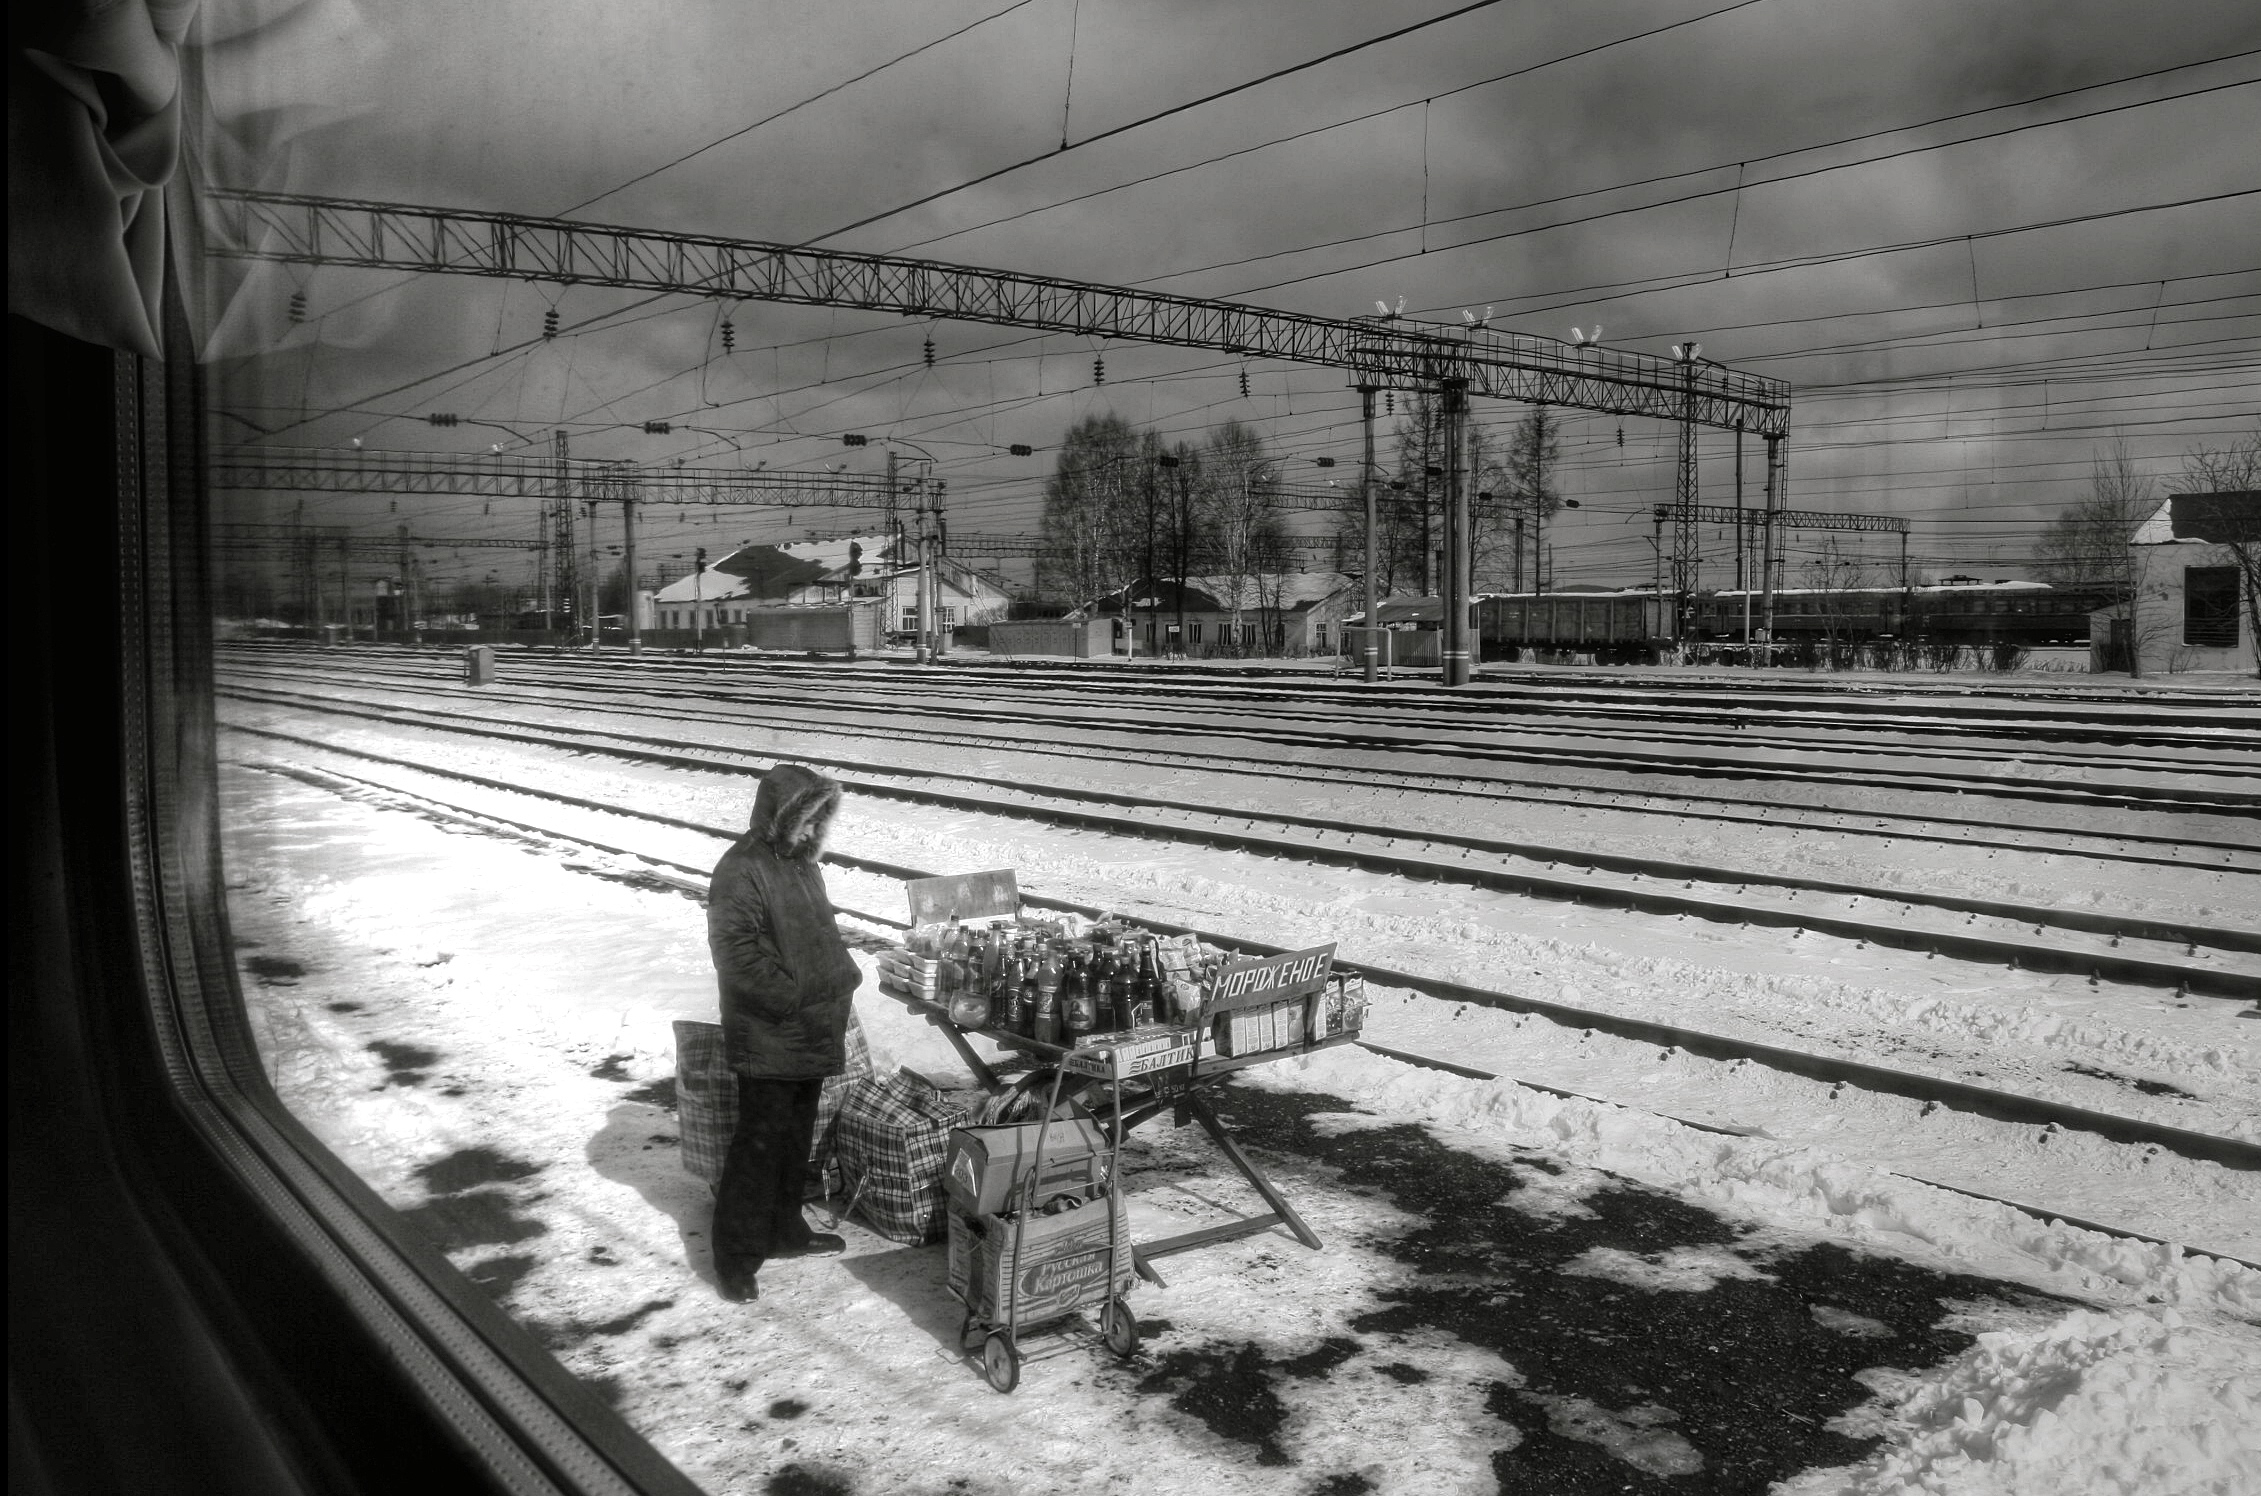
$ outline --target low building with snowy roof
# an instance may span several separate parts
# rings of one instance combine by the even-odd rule
[[[1347,573],[1317,571],[1188,577],[1181,583],[1168,579],[1135,582],[1078,610],[1083,616],[1116,618],[1119,639],[1137,638],[1139,654],[1180,653],[1192,656],[1298,656],[1335,654],[1340,648],[1343,619],[1363,604],[1360,578]]]
[[[2261,491],[2236,490],[2169,495],[2131,535],[2135,596],[2091,613],[2091,668],[2098,671],[2125,670],[2144,676],[2191,670],[2261,672],[2255,636],[2261,620]]]
[[[653,597],[660,629],[714,628],[749,621],[755,610],[868,604],[879,608],[888,632],[916,632],[917,566],[897,557],[894,541],[881,535],[742,546],[696,572],[672,581]],[[935,559],[933,574],[935,617],[938,628],[987,622],[1005,615],[1011,597],[1000,584],[944,555]]]

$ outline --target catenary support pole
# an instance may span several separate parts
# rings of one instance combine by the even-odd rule
[[[1734,434],[1735,530],[1736,562],[1735,585],[1742,599],[1743,623],[1743,643],[1747,648],[1751,642],[1752,613],[1748,574],[1747,535],[1744,508],[1744,431],[1739,425]]]
[[[1375,486],[1375,385],[1359,385],[1362,415],[1362,453],[1361,484],[1365,531],[1364,592],[1364,628],[1361,638],[1363,680],[1369,685],[1378,681],[1378,573],[1377,500]]]
[[[1781,563],[1782,528],[1777,518],[1785,506],[1786,472],[1781,438],[1770,436],[1766,440],[1766,510],[1763,533],[1761,643],[1771,646],[1774,641],[1774,607]]]
[[[627,585],[627,638],[631,655],[641,655],[640,595],[638,579],[635,518],[637,493],[632,481],[622,492],[623,554]]]
[[[932,608],[928,560],[930,548],[925,474],[923,468],[917,482],[917,499],[914,528],[916,551],[916,635],[914,647],[914,662],[922,665],[931,660]]]
[[[1700,539],[1694,511],[1699,498],[1694,383],[1697,366],[1692,353],[1681,359],[1682,412],[1679,424],[1676,469],[1674,547],[1672,584],[1675,594],[1673,636],[1677,641],[1687,636],[1699,578]]]
[[[601,554],[599,545],[598,500],[592,496],[587,503],[587,520],[589,537],[588,554],[588,578],[585,591],[588,605],[589,641],[592,652],[601,649]]]
[[[1467,684],[1471,676],[1470,607],[1469,492],[1463,452],[1468,399],[1466,380],[1448,379],[1442,382],[1446,479],[1446,552],[1444,571],[1448,585],[1444,602],[1443,683],[1450,688]]]

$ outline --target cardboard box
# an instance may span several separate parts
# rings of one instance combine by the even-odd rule
[[[1204,1030],[1176,1027],[1138,1029],[1131,1039],[1102,1049],[1072,1053],[1062,1058],[1062,1067],[1070,1072],[1110,1080],[1125,1079],[1191,1063],[1200,1054],[1206,1052]]]
[[[1263,1006],[1233,1010],[1220,1016],[1215,1025],[1217,1047],[1220,1054],[1237,1057],[1276,1049],[1299,1046],[1306,1042],[1310,1031],[1311,995],[1295,997]]]
[[[1001,1126],[956,1128],[950,1133],[944,1173],[946,1191],[954,1208],[976,1214],[992,1214],[1004,1210],[1014,1190],[1036,1163],[1035,1154],[1041,1124],[1034,1122]],[[1083,1118],[1056,1118],[1044,1133],[1044,1171],[1038,1182],[1037,1204],[1065,1190],[1092,1190],[1102,1182],[1106,1136],[1096,1124]]]
[[[1028,1216],[1021,1232],[1017,1275],[1015,1271],[1015,1217],[968,1214],[953,1207],[949,1212],[947,1283],[977,1319],[1002,1325],[1017,1311],[1019,1323],[1030,1324],[1105,1301],[1111,1267],[1115,1294],[1126,1295],[1134,1282],[1127,1212],[1112,1195],[1059,1214]]]

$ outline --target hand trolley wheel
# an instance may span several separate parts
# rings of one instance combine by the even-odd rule
[[[1101,1324],[1102,1339],[1107,1348],[1120,1358],[1129,1358],[1137,1352],[1140,1344],[1140,1335],[1134,1314],[1127,1304],[1118,1300],[1108,1304],[1102,1313]]]
[[[988,1335],[983,1347],[983,1371],[990,1384],[1000,1393],[1011,1393],[1018,1385],[1021,1363],[1021,1359],[1007,1330],[996,1330]]]

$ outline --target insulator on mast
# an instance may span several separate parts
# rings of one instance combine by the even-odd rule
[[[720,338],[726,356],[734,352],[735,333],[733,321],[726,317],[720,324]]]
[[[1093,369],[1094,385],[1105,385],[1105,365],[1103,355],[1094,358]]]
[[[1239,371],[1239,392],[1242,398],[1246,398],[1249,394],[1249,384],[1246,370],[1244,368]]]
[[[926,366],[933,367],[936,361],[936,352],[935,345],[931,337],[927,337],[923,345],[923,358]]]
[[[288,316],[291,323],[296,324],[303,323],[307,318],[308,298],[304,290],[296,290],[290,296],[288,306]]]
[[[553,339],[557,336],[559,328],[559,313],[554,306],[547,309],[544,314],[542,336],[546,339]]]

